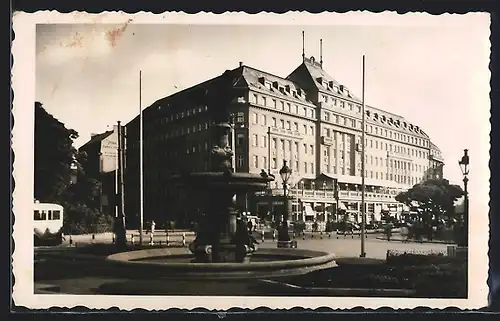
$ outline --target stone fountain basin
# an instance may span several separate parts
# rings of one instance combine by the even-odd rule
[[[178,279],[251,279],[274,278],[304,274],[315,270],[336,267],[335,255],[330,253],[298,249],[260,249],[252,255],[250,263],[194,263],[188,262],[192,256],[187,248],[157,248],[119,253],[108,256],[106,260],[115,266],[119,271],[132,277],[136,275],[146,275],[150,277],[156,277]]]

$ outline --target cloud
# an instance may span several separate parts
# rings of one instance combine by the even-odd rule
[[[61,37],[42,47],[38,55],[38,63],[46,64],[52,66],[61,65],[73,60],[78,59],[100,58],[110,54],[113,50],[113,46],[114,40],[110,41],[108,32],[104,30],[92,29],[88,30],[78,31],[72,32],[69,36]]]

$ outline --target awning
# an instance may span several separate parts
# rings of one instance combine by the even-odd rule
[[[304,209],[305,215],[310,216],[314,216],[315,214],[315,213],[312,208],[310,204],[308,203],[306,203],[304,207]]]

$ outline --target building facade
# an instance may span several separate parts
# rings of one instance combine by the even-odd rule
[[[359,220],[361,197],[361,168],[362,102],[346,87],[327,74],[321,61],[304,57],[302,62],[288,77],[281,77],[243,65],[208,81],[159,100],[143,112],[144,134],[144,200],[145,214],[161,219],[178,215],[182,210],[182,197],[169,182],[170,177],[177,173],[189,171],[206,171],[210,166],[210,152],[212,144],[210,131],[215,114],[222,106],[207,101],[207,92],[220,91],[220,95],[230,95],[226,99],[234,124],[235,171],[240,172],[259,173],[263,168],[277,176],[267,192],[247,196],[238,202],[242,210],[263,215],[282,212],[284,206],[279,171],[285,159],[293,171],[289,192],[291,219],[324,222],[329,219],[338,219],[339,209],[349,213],[353,220]],[[365,161],[366,211],[368,220],[380,220],[382,213],[400,213],[406,208],[395,200],[395,196],[401,191],[434,175],[442,175],[443,162],[439,150],[420,127],[407,121],[404,117],[370,106],[365,106]],[[133,216],[138,210],[139,117],[135,117],[127,126],[127,168],[126,193],[130,203],[126,206]],[[217,87],[223,77],[232,78],[233,86],[229,92]]]
[[[79,151],[86,152],[87,158],[84,170],[88,176],[98,180],[101,184],[99,199],[100,208],[101,212],[106,213],[111,215],[115,215],[117,201],[116,197],[117,189],[117,172],[118,164],[117,160],[118,152],[118,126],[114,125],[113,129],[100,134],[91,134],[91,139],[79,148]]]

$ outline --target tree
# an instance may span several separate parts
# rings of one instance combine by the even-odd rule
[[[45,110],[40,102],[35,102],[35,198],[41,202],[51,202],[61,204],[65,208],[64,223],[64,232],[73,234],[88,233],[97,233],[109,229],[113,219],[102,214],[99,209],[98,197],[100,193],[100,183],[86,174],[84,170],[87,160],[87,155],[76,150],[73,145],[73,140],[78,138],[78,133],[74,130],[66,128],[64,124],[56,119]],[[74,184],[70,179],[76,164],[77,180]]]
[[[445,179],[431,179],[415,185],[407,191],[399,193],[396,197],[396,200],[409,206],[416,206],[420,211],[420,219],[427,231],[428,236],[432,239],[432,227],[443,219],[450,221],[455,217],[454,204],[456,200],[464,195],[462,188],[458,185],[449,184],[449,181]]]
[[[66,188],[70,183],[71,175],[71,165],[77,154],[77,150],[73,146],[73,140],[78,137],[78,133],[71,129],[67,129],[64,124],[56,119],[45,110],[40,102],[35,102],[35,121],[34,154],[35,158],[34,163],[34,180],[35,198],[42,202],[60,202],[63,194]]]

